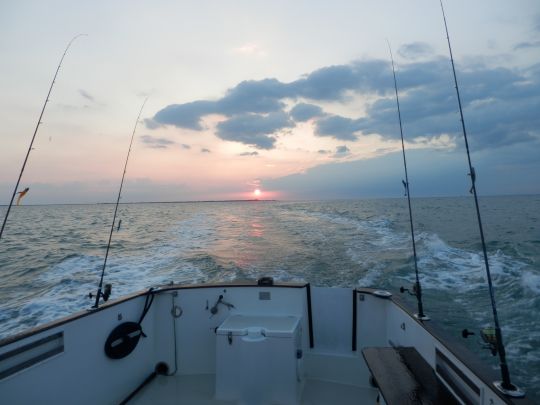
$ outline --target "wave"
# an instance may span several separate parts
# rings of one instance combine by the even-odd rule
[[[206,277],[201,270],[183,257],[185,252],[195,249],[204,249],[211,238],[211,226],[202,215],[196,215],[184,221],[179,221],[168,229],[162,238],[156,240],[139,251],[129,251],[121,244],[116,244],[110,254],[107,264],[104,281],[113,285],[112,298],[119,297],[132,292],[171,282],[188,284],[206,281]],[[40,286],[40,290],[22,301],[16,310],[7,308],[0,320],[0,336],[17,332],[90,307],[94,303],[87,295],[96,292],[105,256],[100,255],[80,254],[70,253],[60,258],[56,264],[52,264],[35,276],[32,282],[34,288]]]
[[[529,271],[524,271],[521,278],[522,284],[523,287],[529,289],[536,294],[540,294],[540,274],[535,273],[531,270]]]
[[[467,250],[451,246],[444,241],[436,234],[424,232],[418,235],[418,242],[419,270],[421,274],[421,281],[424,288],[430,288],[438,290],[449,290],[458,289],[463,292],[486,288],[487,282],[483,252]],[[525,275],[523,270],[527,268],[527,264],[505,254],[500,249],[493,252],[488,252],[488,258],[493,282],[496,286],[503,287],[516,286]],[[528,288],[528,284],[522,284]]]

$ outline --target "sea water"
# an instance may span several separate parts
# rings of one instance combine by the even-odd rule
[[[409,219],[405,198],[398,199],[297,202],[258,201],[251,202],[124,204],[119,207],[120,229],[116,224],[104,281],[113,284],[113,298],[162,283],[191,283],[254,279],[265,276],[284,281],[306,281],[319,286],[363,286],[387,289],[397,294],[400,286],[410,287],[415,280]],[[95,293],[103,263],[114,207],[110,204],[90,205],[21,206],[13,208],[0,245],[0,338],[11,335],[91,306],[90,292]],[[496,369],[498,361],[478,343],[478,329],[493,324],[477,221],[472,197],[412,199],[420,278],[423,287],[425,312],[451,335],[479,354],[488,366]],[[540,246],[540,196],[482,197],[480,203],[498,310],[513,381],[527,390],[529,398],[540,400]],[[463,340],[460,336],[463,328],[477,332],[476,336]],[[6,208],[0,207],[2,219]]]

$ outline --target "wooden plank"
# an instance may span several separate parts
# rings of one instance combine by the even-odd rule
[[[440,404],[458,404],[458,402],[436,375],[433,369],[413,347],[401,347],[396,349],[402,358],[404,363],[411,371],[421,386],[422,390],[424,396]]]
[[[429,365],[413,347],[399,348],[385,347],[363,348],[362,353],[385,401],[389,405],[413,405],[458,404],[458,402],[437,378],[433,370]]]

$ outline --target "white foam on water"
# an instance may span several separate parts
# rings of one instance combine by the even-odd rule
[[[470,251],[448,245],[436,234],[424,232],[417,235],[418,262],[421,275],[421,282],[423,287],[438,290],[453,290],[457,289],[461,292],[470,291],[485,287],[487,283],[483,253],[479,251]],[[493,281],[495,285],[502,285],[513,282],[521,277],[521,271],[527,265],[499,251],[489,252],[488,257]],[[412,281],[414,275],[404,276]]]
[[[351,250],[348,252],[353,260],[361,263],[367,255],[374,256],[373,252],[379,252],[382,250],[401,250],[410,248],[410,237],[407,233],[398,232],[393,229],[389,220],[382,218],[372,218],[364,220],[348,219],[326,215],[334,222],[344,224],[355,228],[358,233],[351,238]]]
[[[361,287],[376,287],[380,279],[383,274],[382,270],[383,266],[382,264],[378,264],[369,269],[364,276],[357,280],[357,285]]]
[[[290,274],[287,270],[279,268],[280,267],[262,272],[262,270],[254,266],[251,266],[242,270],[243,276],[247,279],[256,280],[262,277],[272,277],[274,281],[285,282],[306,282],[304,278],[295,276]],[[230,280],[231,282],[234,278]]]
[[[206,277],[201,270],[182,258],[183,254],[194,249],[204,249],[212,236],[211,223],[200,213],[172,226],[162,240],[155,241],[155,245],[145,247],[144,251],[128,253],[112,250],[109,256],[105,273],[104,282],[113,284],[111,300],[130,293],[173,281],[177,283],[193,283],[205,281]],[[19,315],[13,318],[7,317],[6,321],[0,324],[0,335],[11,334],[35,325],[45,323],[90,307],[95,301],[88,297],[88,293],[96,293],[104,258],[98,255],[68,255],[46,272],[41,273],[36,279],[37,284],[43,285],[45,291],[38,295],[31,297],[31,302],[24,303],[19,310]]]
[[[355,234],[348,240],[344,242],[347,248],[346,251],[347,256],[354,262],[361,265],[366,271],[364,275],[358,279],[357,283],[361,286],[369,287],[378,286],[383,275],[386,265],[381,258],[381,252],[385,252],[385,255],[400,256],[403,251],[403,257],[408,257],[411,251],[411,239],[409,234],[392,229],[392,224],[389,219],[382,217],[371,217],[363,219],[351,218],[339,214],[317,213],[309,212],[308,215],[325,221],[355,229]]]
[[[533,292],[533,293],[540,294],[540,274],[534,273],[532,272],[534,271],[524,271],[522,274],[521,280],[523,288],[527,289]]]
[[[202,213],[197,213],[188,218],[180,221],[169,228],[169,232],[173,239],[174,247],[183,251],[188,250],[203,249],[209,245],[210,241],[214,239],[215,235],[216,224],[214,218],[211,217]]]
[[[53,284],[58,284],[62,282],[62,280],[78,280],[82,275],[82,278],[91,272],[96,271],[103,263],[104,257],[84,255],[70,255],[66,257],[59,263],[55,265],[48,271],[42,273],[38,276],[38,280]]]
[[[430,233],[421,233],[419,237],[420,277],[423,290],[449,291],[449,299],[459,303],[466,303],[465,307],[474,325],[478,327],[493,325],[492,311],[486,291],[487,285],[483,252],[468,250],[450,246],[437,235]],[[499,315],[501,320],[507,353],[511,363],[525,367],[540,360],[540,354],[535,348],[540,338],[537,324],[529,324],[533,321],[522,308],[534,308],[538,306],[538,298],[535,294],[540,293],[540,276],[531,269],[529,265],[499,251],[487,253],[498,303]],[[521,375],[523,380],[527,379],[530,384],[540,380],[524,374],[518,368],[516,375]],[[410,282],[414,282],[414,274],[405,276]],[[477,292],[481,292],[482,300],[478,300]],[[524,334],[524,328],[529,328],[528,332]]]
[[[351,218],[336,214],[318,213],[310,213],[310,215],[329,222],[355,228],[360,234],[365,241],[377,247],[383,247],[387,249],[402,249],[404,245],[411,238],[406,234],[397,232],[391,228],[391,222],[387,218],[379,217],[373,217],[362,219]]]

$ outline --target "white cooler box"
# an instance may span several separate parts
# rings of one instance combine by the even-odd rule
[[[216,367],[216,399],[223,400],[236,400],[249,405],[268,404],[293,405],[298,404],[302,386],[301,353],[301,329],[300,318],[295,316],[277,316],[231,315],[217,328]]]

